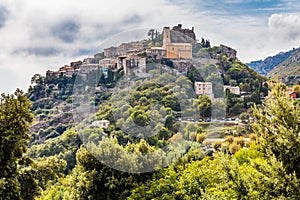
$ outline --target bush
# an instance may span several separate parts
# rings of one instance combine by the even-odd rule
[[[248,123],[249,122],[250,114],[246,112],[244,112],[240,114],[240,119],[241,119],[243,123]]]
[[[199,135],[199,132],[196,136],[196,141],[200,143],[203,143],[206,138],[206,133],[200,133]]]
[[[244,147],[245,142],[245,138],[243,137],[237,137],[239,138],[235,138],[235,142],[242,147]]]
[[[189,135],[189,140],[192,141],[196,141],[196,136],[199,135],[195,132],[191,132]]]
[[[252,133],[253,134],[249,134],[250,141],[256,141],[257,135]]]
[[[235,142],[231,144],[230,144],[229,148],[229,152],[232,154],[236,153],[237,151],[241,149],[241,146]]]
[[[229,137],[225,137],[225,142],[231,144],[233,143],[234,139],[234,137],[232,136],[227,136]]]
[[[221,141],[217,141],[213,144],[213,148],[216,150],[217,150],[221,149],[222,145],[222,142]]]

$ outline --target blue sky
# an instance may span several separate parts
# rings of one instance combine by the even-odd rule
[[[71,0],[32,0],[28,1],[22,0],[0,0],[0,93],[5,92],[11,93],[18,87],[26,91],[30,83],[30,78],[36,73],[45,74],[46,69],[56,69],[75,60],[83,59],[96,51],[99,45],[103,47],[129,40],[141,39],[141,31],[146,31],[151,28],[156,28],[161,31],[164,26],[174,26],[180,23],[187,28],[194,26],[198,40],[202,37],[210,40],[213,45],[225,44],[237,49],[239,58],[244,62],[248,62],[252,60],[262,59],[268,56],[300,46],[300,3],[296,0],[210,0],[159,0],[145,1],[129,0],[125,1],[117,0],[104,1],[94,0],[79,0],[75,2]],[[116,33],[118,37],[113,37]]]
[[[216,14],[225,15],[223,16],[232,15],[237,16],[244,15],[242,16],[249,15],[247,16],[255,15],[266,16],[275,12],[291,12],[294,10],[299,11],[290,5],[300,4],[295,0],[222,0],[212,0],[210,1],[191,1],[190,5],[194,5],[195,11],[200,11],[204,9]],[[181,4],[185,4],[184,1],[170,1]]]

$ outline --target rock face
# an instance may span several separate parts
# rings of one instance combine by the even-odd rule
[[[276,67],[278,66],[291,56],[297,49],[293,49],[293,50],[286,52],[282,52],[274,56],[270,56],[263,60],[253,61],[249,63],[246,64],[257,72],[263,75],[266,75],[272,70]]]
[[[232,48],[221,44],[220,46],[220,50],[222,54],[224,54],[229,58],[236,58],[237,55],[237,51],[236,50]]]

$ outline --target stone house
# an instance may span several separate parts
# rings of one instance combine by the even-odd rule
[[[204,94],[208,96],[211,100],[214,99],[213,89],[212,87],[212,83],[210,82],[195,82],[194,85],[194,87],[196,95],[202,95]]]
[[[166,55],[166,49],[162,47],[150,47],[152,48],[147,48],[146,51],[147,57],[150,58],[157,59],[161,59],[165,57]]]
[[[226,89],[229,89],[231,93],[238,95],[240,95],[241,94],[240,89],[238,86],[234,87],[235,86],[225,85],[224,86],[224,91],[226,91]]]

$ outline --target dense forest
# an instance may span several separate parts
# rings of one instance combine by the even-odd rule
[[[188,141],[195,140],[196,142],[182,156],[167,167],[149,173],[132,173],[115,170],[100,162],[95,156],[104,152],[111,153],[110,157],[115,157],[122,166],[128,163],[135,163],[139,166],[129,166],[135,168],[143,167],[143,162],[132,162],[132,159],[142,159],[137,157],[124,157],[116,154],[109,149],[112,145],[116,146],[120,152],[135,152],[136,156],[149,152],[155,152],[157,146],[164,142],[175,140],[181,141],[186,134],[170,136],[175,124],[163,125],[164,133],[160,133],[157,138],[150,141],[142,139],[136,143],[118,133],[112,124],[108,131],[110,136],[97,144],[103,148],[93,147],[93,155],[86,147],[81,146],[75,129],[66,130],[61,136],[48,141],[37,148],[27,150],[26,146],[29,141],[28,131],[33,119],[30,109],[31,103],[21,91],[16,91],[15,95],[2,95],[1,100],[1,195],[1,199],[142,199],[297,199],[299,194],[299,179],[300,169],[298,164],[299,156],[299,104],[285,94],[286,87],[282,84],[277,84],[270,93],[271,98],[267,99],[264,108],[253,107],[253,114],[256,122],[252,124],[254,134],[249,144],[235,138],[227,138],[216,150],[213,155],[207,155],[196,143],[204,143],[201,139],[202,130],[196,129],[196,139],[190,136],[194,133],[188,131]],[[139,105],[144,102],[142,97],[148,93],[151,84],[143,88],[140,101],[134,102]],[[102,111],[109,109],[106,105],[102,105],[97,115],[99,119],[106,113]],[[43,153],[44,157],[35,159],[28,157],[29,153],[34,154]],[[153,163],[165,162],[160,151]],[[236,152],[226,151],[226,145],[230,147],[236,146],[240,147]],[[72,164],[68,163],[75,154],[76,162]],[[57,152],[56,156],[46,156],[50,154]],[[133,108],[132,113],[138,111]]]

